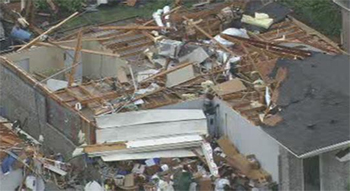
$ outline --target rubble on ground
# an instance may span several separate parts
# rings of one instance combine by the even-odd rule
[[[160,108],[165,106],[199,98],[209,99],[214,97],[226,101],[229,106],[255,125],[266,124],[278,124],[283,118],[272,119],[270,114],[277,107],[274,101],[275,91],[286,76],[285,71],[279,70],[275,76],[270,75],[279,59],[304,59],[313,55],[315,51],[334,55],[343,51],[331,42],[318,35],[310,35],[310,29],[288,15],[287,9],[274,2],[261,9],[245,11],[248,5],[245,1],[236,0],[223,3],[200,3],[190,10],[181,6],[175,7],[167,6],[154,12],[150,21],[122,26],[118,25],[90,26],[56,38],[50,35],[63,24],[79,14],[74,13],[33,38],[23,39],[28,42],[19,47],[18,52],[37,46],[57,47],[75,51],[72,61],[64,80],[52,80],[46,84],[40,83],[58,102],[78,113],[85,121],[94,125],[93,138],[85,137],[85,132],[79,132],[80,144],[73,156],[84,156],[85,162],[93,166],[100,174],[101,180],[79,181],[73,166],[58,155],[46,156],[42,154],[40,142],[36,142],[29,152],[26,144],[15,154],[19,157],[29,158],[37,162],[40,167],[30,168],[28,163],[20,168],[27,169],[27,178],[41,178],[43,182],[52,181],[61,188],[74,187],[74,185],[84,185],[85,190],[161,190],[165,191],[178,190],[273,190],[276,186],[270,175],[262,168],[254,154],[246,155],[240,153],[227,137],[220,137],[212,133],[208,123],[212,106],[203,110],[175,110]],[[75,78],[76,69],[79,64],[79,53],[83,53],[106,56],[123,60],[125,64],[115,76],[102,78]],[[24,142],[16,137],[11,139],[4,158],[3,163],[14,154],[11,147]],[[101,50],[94,50],[81,46],[85,42],[93,42],[100,44]],[[37,73],[32,76],[41,82],[47,81],[51,76]],[[130,6],[134,6],[137,1],[125,1]],[[284,11],[278,12],[269,6],[280,8]],[[5,130],[13,133],[10,127]],[[2,137],[1,141],[9,142]]]

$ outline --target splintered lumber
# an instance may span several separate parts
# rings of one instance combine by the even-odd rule
[[[170,27],[153,26],[131,25],[129,26],[106,26],[98,27],[98,29],[103,30],[155,30],[166,29],[170,29]]]
[[[76,16],[77,14],[78,16],[78,12],[76,12],[70,16],[62,21],[56,25],[50,28],[46,31],[38,36],[28,43],[19,49],[18,51],[25,50],[23,49],[29,48],[33,45],[45,35],[49,34],[50,33],[55,30],[61,26],[69,20]]]
[[[83,42],[88,41],[102,41],[109,40],[115,38],[115,36],[111,36],[109,37],[98,37],[86,38],[82,38],[82,40]],[[54,41],[52,41],[56,44],[61,44],[75,42],[78,40],[76,39],[72,39],[70,40]]]
[[[120,57],[119,54],[113,53],[104,52],[92,50],[86,49],[82,49],[79,51],[86,53],[101,55],[109,56],[114,57]],[[36,42],[36,44],[44,46],[53,47],[57,47],[54,45],[49,43],[41,42]],[[59,45],[57,45],[58,47],[69,50],[75,50],[75,48],[74,47]],[[51,43],[53,43],[52,41]]]
[[[194,27],[204,35],[210,39],[218,45],[219,47],[232,55],[235,55],[235,53],[225,46],[223,45],[214,38],[208,33],[192,21],[186,17],[184,15],[183,17],[187,22]]]
[[[307,32],[307,34],[312,35],[312,34],[317,36],[329,44],[334,48],[340,52],[343,53],[348,54],[345,51],[340,48],[339,47],[336,43],[324,35],[312,28],[306,25],[295,18],[289,15],[288,14],[288,18],[292,20],[292,22],[302,29],[303,30]]]
[[[172,72],[180,69],[190,65],[194,63],[185,63],[183,64],[182,64],[168,70],[163,71],[147,78],[140,83],[142,83],[152,80],[158,77],[160,77]]]
[[[77,43],[76,45],[74,57],[72,65],[73,66],[70,73],[68,83],[68,87],[70,87],[74,81],[74,77],[76,68],[78,66],[75,66],[78,62],[79,61],[81,52],[80,51],[82,48],[82,31],[80,31],[77,36]]]
[[[294,48],[287,47],[275,44],[268,42],[258,40],[248,39],[236,36],[221,34],[220,36],[225,39],[232,42],[237,41],[239,41],[247,43],[257,47],[276,52],[286,53],[287,54],[291,54],[303,57],[306,57],[311,56],[311,52]]]

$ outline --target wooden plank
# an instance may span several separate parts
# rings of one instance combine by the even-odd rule
[[[236,78],[234,79],[233,79],[217,85],[213,87],[214,91],[220,96],[221,96],[237,92],[243,91],[247,89],[245,85],[242,83],[240,79]]]
[[[133,25],[132,25],[128,26],[107,26],[97,27],[97,29],[102,30],[154,30],[169,29],[173,29],[170,27],[152,26]]]
[[[116,143],[105,144],[101,144],[89,145],[84,147],[84,152],[88,153],[101,152],[109,151],[120,150],[126,149],[126,144],[123,142],[118,142]]]
[[[77,15],[78,15],[78,12],[76,12],[74,13],[67,18],[62,21],[56,25],[52,27],[43,33],[41,34],[37,37],[22,47],[17,51],[19,51],[23,50],[32,46],[33,45],[43,37],[43,36],[48,34],[55,30],[71,19]]]
[[[6,136],[1,135],[0,138],[1,141],[8,143],[12,145],[15,145],[19,143],[20,142],[16,142],[19,140],[16,141]]]
[[[78,66],[76,66],[80,58],[80,54],[81,54],[80,50],[82,49],[82,31],[80,31],[77,36],[77,43],[75,48],[75,52],[72,64],[72,66],[70,74],[69,73],[68,87],[70,87],[74,81],[74,79],[76,68]]]
[[[225,136],[221,137],[218,141],[217,139],[217,142],[224,153],[229,157],[231,157],[237,154],[239,154],[238,150],[237,149],[231,142],[227,136]]]
[[[289,15],[288,14],[288,18],[290,18],[294,24],[295,24],[302,29],[307,32],[307,34],[311,35],[315,35],[319,37],[321,39],[326,42],[330,45],[337,50],[342,53],[349,54],[344,51],[345,50],[340,49],[338,45],[333,41],[329,39],[329,38],[317,31],[301,22],[293,17]]]

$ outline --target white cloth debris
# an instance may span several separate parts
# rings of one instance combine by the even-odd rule
[[[271,96],[270,95],[268,86],[266,86],[265,96],[265,100],[267,105],[270,105],[271,101]]]
[[[215,185],[215,191],[225,191],[225,189],[224,189],[226,185],[230,186],[230,183],[228,179],[220,178],[222,179],[217,179]]]
[[[169,21],[170,15],[169,14],[165,16],[166,24],[167,27],[170,27],[171,25],[171,23]],[[165,6],[163,9],[163,11],[164,15],[170,12],[170,7],[169,6]]]
[[[153,18],[158,26],[163,27],[164,27],[164,25],[162,21],[161,16],[163,12],[163,10],[161,9],[159,9],[155,12],[154,12],[152,16],[153,16]]]
[[[157,89],[161,87],[155,83],[152,83],[151,85],[144,89],[139,89],[139,90],[135,92],[135,94],[140,95],[150,92],[157,90]]]
[[[137,82],[140,82],[144,80],[153,75],[157,74],[159,71],[160,70],[150,69],[148,70],[146,70],[138,72],[137,77]]]
[[[103,187],[98,183],[96,181],[92,181],[92,182],[87,183],[84,189],[84,191],[104,191]]]
[[[245,29],[229,28],[225,30],[221,33],[224,34],[232,36],[236,36],[244,38],[249,38],[249,37],[246,30]],[[229,41],[228,41],[220,36],[220,34],[217,35],[213,38],[220,43],[226,46],[232,46],[235,44],[233,43]]]
[[[79,140],[79,144],[83,144],[85,141],[85,133],[84,133],[80,130],[79,129],[78,136]]]

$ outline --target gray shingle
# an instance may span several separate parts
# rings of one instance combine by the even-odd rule
[[[279,60],[276,67],[286,67],[288,70],[288,75],[279,90],[280,94],[277,103],[283,110],[279,113],[283,117],[283,121],[274,127],[263,127],[264,131],[270,135],[297,155],[301,155],[322,148],[350,140],[349,117],[349,56],[343,55],[339,55],[333,56],[320,53],[315,53],[313,56],[304,60]]]

